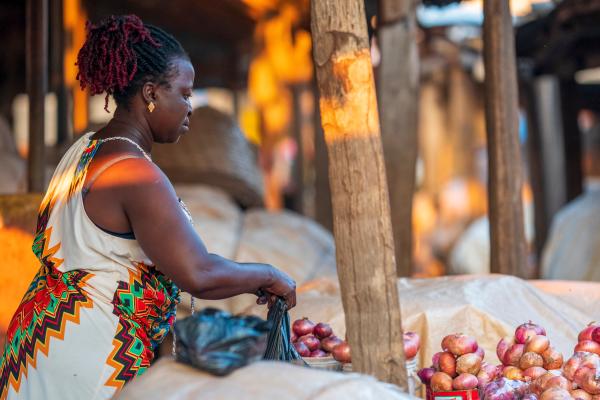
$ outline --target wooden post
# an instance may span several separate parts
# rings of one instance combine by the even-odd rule
[[[410,276],[412,265],[412,200],[415,188],[415,172],[418,149],[418,132],[419,64],[416,40],[416,3],[412,0],[379,0],[379,19],[378,36],[382,57],[378,77],[378,89],[381,120],[381,133],[385,159],[387,180],[389,189],[392,226],[394,235],[395,255],[398,276]]]
[[[27,90],[29,97],[29,143],[28,166],[28,191],[33,192],[42,192],[45,187],[45,160],[44,103],[47,90],[48,42],[48,7],[47,0],[27,0],[27,12],[26,31],[27,51],[26,60]]]
[[[68,92],[65,84],[64,73],[64,37],[63,10],[63,0],[50,0],[50,49],[51,71],[50,84],[51,90],[55,93],[57,100],[57,146],[62,145],[70,139],[71,135],[69,131],[69,121],[68,102],[67,98]]]
[[[521,157],[518,134],[518,97],[514,33],[509,5],[506,0],[484,0],[484,59],[486,75],[485,81],[486,93],[486,125],[488,142],[489,174],[488,182],[491,250],[491,272],[509,274],[526,277],[526,246],[524,234],[522,195]]]
[[[407,377],[403,347],[400,308],[396,279],[393,236],[390,218],[389,201],[381,141],[373,72],[371,62],[363,0],[312,0],[311,5],[311,22],[315,65],[320,98],[321,117],[329,156],[329,172],[332,196],[337,265],[345,314],[348,340],[352,350],[353,367],[356,371],[373,375],[379,379],[407,388]]]

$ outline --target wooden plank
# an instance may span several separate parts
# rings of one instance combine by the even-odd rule
[[[27,0],[27,16],[26,39],[27,43],[26,58],[27,90],[29,97],[29,144],[28,167],[28,191],[33,192],[42,192],[45,188],[45,178],[44,107],[45,95],[47,91],[47,80],[48,70],[47,66],[48,52],[48,7],[47,0]]]
[[[347,329],[347,337],[352,350],[353,370],[373,375],[381,380],[407,388],[407,376],[402,338],[400,307],[396,282],[396,271],[388,194],[373,73],[371,62],[363,0],[313,0],[311,4],[311,22],[315,65],[320,98],[321,119],[329,156],[329,171],[333,208],[337,266]]]
[[[524,233],[522,195],[521,157],[518,134],[518,98],[514,34],[508,1],[502,0],[484,0],[484,60],[486,75],[485,81],[486,119],[486,126],[488,142],[489,178],[488,183],[491,250],[491,272],[509,274],[527,277],[526,248]]]
[[[382,57],[378,72],[378,90],[381,121],[381,134],[385,159],[387,180],[389,189],[391,216],[394,238],[396,264],[398,276],[410,276],[412,268],[412,201],[415,188],[415,173],[418,148],[419,60],[416,39],[417,26],[416,19],[416,3],[412,0],[380,0],[380,23],[378,31],[379,44]]]

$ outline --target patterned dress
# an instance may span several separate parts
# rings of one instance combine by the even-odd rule
[[[64,156],[57,168],[39,210],[37,229],[33,249],[42,266],[29,287],[8,328],[7,339],[0,361],[0,399],[103,399],[112,397],[128,381],[148,368],[156,348],[163,340],[174,322],[176,305],[179,300],[179,289],[164,275],[156,270],[135,239],[122,238],[103,231],[90,220],[83,207],[82,188],[88,166],[101,144],[91,138],[91,132],[76,142]]]

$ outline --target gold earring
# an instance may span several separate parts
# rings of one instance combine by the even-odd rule
[[[151,113],[153,112],[155,108],[155,104],[151,101],[148,105],[147,107],[149,112]]]

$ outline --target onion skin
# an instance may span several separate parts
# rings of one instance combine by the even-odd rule
[[[440,370],[439,361],[441,354],[445,353],[443,352],[437,352],[439,353],[435,353],[432,357],[432,362],[433,368],[434,368],[438,371]]]
[[[529,352],[522,354],[524,355],[520,358],[519,367],[523,370],[533,367],[541,367],[544,365],[544,361],[541,355],[533,352]]]
[[[521,344],[525,344],[528,340],[537,335],[544,335],[545,337],[546,333],[545,329],[531,321],[523,324],[516,328],[515,333],[515,339],[517,343]]]
[[[524,395],[521,400],[538,400],[538,399],[537,395],[533,394],[534,393],[531,393]]]
[[[574,350],[576,352],[587,352],[594,353],[598,355],[600,355],[600,343],[597,342],[592,340],[586,340],[579,342],[576,346]]]
[[[459,356],[470,353],[474,353],[478,347],[476,340],[472,337],[466,335],[460,334],[453,334],[445,337],[442,341],[442,349],[450,352],[456,356]]]
[[[562,368],[563,362],[563,357],[562,353],[551,347],[550,347],[541,354],[544,361],[543,367],[548,370],[553,370]]]
[[[333,348],[332,354],[335,360],[336,360],[343,363],[350,363],[351,361],[351,356],[350,347],[347,342],[343,342]]]
[[[518,366],[521,358],[524,352],[525,344],[514,344],[507,350],[502,361],[504,365],[509,366]]]
[[[507,351],[511,346],[515,344],[513,338],[509,337],[505,337],[500,340],[497,345],[496,352],[497,355],[500,362],[503,362],[504,357]]]
[[[447,374],[443,372],[435,372],[431,378],[430,383],[431,390],[435,392],[444,391],[451,391],[452,389],[453,379]]]
[[[414,358],[417,354],[419,350],[420,346],[420,338],[416,333],[412,332],[405,332],[403,335],[404,348],[405,354],[406,359],[410,359]]]
[[[325,338],[321,340],[320,344],[322,349],[327,352],[331,353],[335,347],[343,342],[339,337],[333,335]]]
[[[553,387],[543,392],[541,396],[540,395],[540,400],[572,400],[572,398],[568,390],[556,387]]]
[[[560,388],[568,391],[569,390],[571,389],[571,385],[567,379],[565,377],[561,376],[554,376],[550,378],[549,378],[542,387],[542,390],[545,391],[552,388]]]
[[[330,325],[320,322],[316,324],[313,330],[314,335],[319,339],[323,339],[332,335],[332,329]]]
[[[600,343],[600,327],[597,327],[592,333],[592,340],[593,340],[598,343]]]
[[[532,367],[525,369],[523,372],[524,377],[529,378],[532,380],[534,380],[547,373],[547,370],[541,367]]]
[[[582,386],[582,381],[586,378],[589,371],[593,371],[595,374],[595,369],[590,368],[585,366],[583,366],[578,369],[577,370],[574,375],[572,381],[580,387]]]
[[[312,333],[315,326],[315,324],[307,318],[303,318],[297,320],[293,322],[292,327],[293,332],[299,337],[310,334]]]
[[[327,353],[320,349],[316,349],[318,350],[315,350],[310,353],[310,357],[320,358],[327,357],[328,355]]]
[[[499,375],[499,371],[497,367],[493,365],[482,362],[480,372],[483,371],[487,373],[491,378],[493,380]]]
[[[539,354],[541,354],[550,347],[550,341],[546,336],[540,335],[536,335],[527,342],[525,348],[524,353],[533,352]]]
[[[474,354],[478,355],[482,360],[485,358],[485,352],[483,348],[482,347],[478,347]]]
[[[479,382],[478,381],[477,377],[468,373],[464,373],[453,379],[452,385],[455,390],[468,390],[477,388]]]
[[[513,380],[520,380],[520,381],[524,380],[524,377],[522,371],[518,368],[514,366],[506,366],[503,370],[503,376],[508,379]]]
[[[298,339],[297,342],[301,342],[305,344],[306,346],[311,352],[316,350],[320,348],[320,342],[316,337],[311,334],[310,334],[303,336]]]
[[[483,369],[481,369],[477,375],[478,385],[481,388],[483,388],[493,380],[494,380],[494,377],[490,375],[488,371]]]
[[[467,374],[476,375],[480,371],[482,360],[477,354],[473,353],[469,353],[456,358],[456,371],[459,375],[462,374]]]
[[[448,352],[445,352],[440,355],[439,360],[439,370],[447,374],[452,378],[457,375],[456,368],[456,360],[453,354]]]
[[[434,368],[424,368],[420,370],[419,370],[417,374],[423,384],[428,385],[430,384],[431,378],[435,372],[436,372]]]
[[[310,354],[311,352],[306,345],[302,342],[294,342],[293,345],[300,356],[305,357],[310,357]]]
[[[588,369],[582,378],[581,384],[581,388],[590,394],[595,395],[600,395],[600,377],[597,378],[596,375],[597,371],[593,369]]]
[[[576,400],[592,400],[592,395],[591,395],[583,390],[581,389],[571,390],[571,396]]]
[[[599,327],[600,327],[600,324],[599,324],[595,322],[591,322],[588,326],[581,331],[578,336],[578,342],[580,342],[586,340],[593,340],[592,338],[592,334],[595,329]]]

